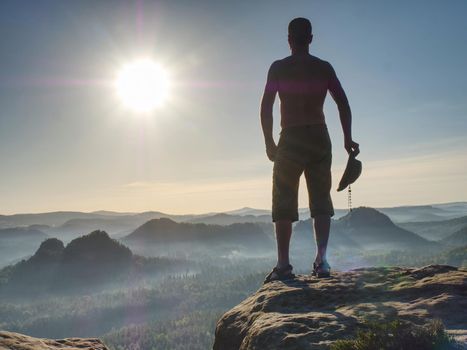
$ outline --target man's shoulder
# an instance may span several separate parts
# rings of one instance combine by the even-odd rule
[[[310,55],[311,59],[312,59],[317,63],[323,66],[324,67],[328,68],[332,68],[332,66],[330,62],[326,60],[325,60],[313,55]]]
[[[295,64],[296,62],[296,58],[292,55],[276,60],[271,64],[271,68],[278,68],[289,65],[290,64]],[[332,68],[332,66],[330,62],[313,55],[308,55],[308,58],[311,64],[312,63],[317,64],[323,67],[328,68]]]
[[[272,62],[271,67],[270,65],[270,69],[275,70],[273,69],[277,69],[279,68],[283,65],[284,61],[285,58],[281,59],[278,59]]]
[[[274,77],[278,79],[289,76],[289,74],[296,74],[294,73],[290,73],[296,71],[297,66],[301,69],[310,69],[315,74],[318,72],[327,79],[331,79],[335,74],[333,66],[329,62],[318,57],[317,56],[309,55],[304,60],[303,56],[299,58],[291,55],[284,58],[275,60],[271,65],[269,71],[269,76]],[[305,63],[305,66],[302,65]]]

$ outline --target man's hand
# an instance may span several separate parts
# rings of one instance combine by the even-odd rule
[[[266,153],[269,159],[273,162],[274,162],[277,150],[277,147],[275,143],[274,142],[270,142],[266,144]]]
[[[346,150],[349,154],[353,152],[356,157],[360,152],[359,147],[359,144],[350,139],[348,141],[346,138],[344,145],[344,146]]]

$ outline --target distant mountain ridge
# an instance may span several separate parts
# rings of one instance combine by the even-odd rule
[[[39,214],[20,214],[5,216],[0,216],[0,267],[31,255],[43,239],[47,237],[56,237],[66,243],[88,232],[99,230],[104,230],[113,238],[123,239],[150,220],[166,218],[180,224],[205,224],[225,227],[235,224],[254,223],[256,227],[251,226],[248,230],[254,233],[250,240],[249,234],[244,234],[245,238],[231,238],[226,232],[230,229],[215,228],[220,233],[218,237],[206,238],[199,247],[206,243],[224,244],[226,255],[236,246],[245,247],[253,253],[255,249],[267,253],[274,244],[274,236],[270,211],[246,207],[240,209],[222,213],[211,213],[195,215],[171,215],[155,211],[151,211],[140,213],[124,213],[101,211],[89,213],[71,212],[58,212]],[[401,228],[429,240],[439,241],[467,226],[467,215],[446,220],[439,220],[441,214],[445,217],[467,214],[467,203],[463,202],[423,206],[412,206],[389,208],[378,210],[387,216]],[[352,236],[343,229],[339,230],[338,219],[347,215],[348,210],[336,209],[336,214],[333,221],[333,233],[330,237],[329,245],[345,249],[360,249],[362,243],[358,236]],[[311,227],[300,231],[301,223],[295,225],[297,234],[292,243],[293,247],[303,241],[309,249],[314,243],[311,233]],[[18,236],[6,242],[5,230],[2,240],[1,228],[16,225],[20,227],[13,236]],[[437,215],[436,221],[402,223],[394,219],[428,217],[432,219],[432,215]],[[171,255],[180,253],[183,257],[185,247],[181,246],[182,242],[173,250],[164,252],[162,246],[156,253]],[[41,231],[45,236],[30,237],[25,229]],[[156,252],[150,249],[138,250],[137,253],[150,256]],[[300,218],[306,218],[308,214],[308,209],[300,208]],[[399,232],[403,242],[409,235]],[[368,231],[368,242],[372,239],[372,233]],[[241,232],[244,228],[237,226],[236,230]],[[269,239],[265,241],[261,229]],[[426,242],[418,241],[422,246],[426,246]],[[266,242],[265,246],[261,247],[260,241]],[[226,244],[230,244],[231,248],[226,248]]]
[[[427,239],[434,240],[439,240],[443,239],[467,226],[467,215],[449,220],[437,221],[419,222],[399,223],[398,225],[406,229],[414,232]]]
[[[227,211],[226,210],[225,214],[234,215],[256,215],[254,216],[261,215],[266,215],[270,214],[270,210],[264,209],[260,209],[248,207],[243,207],[243,208]]]
[[[0,215],[0,228],[35,225],[61,226],[71,219],[95,219],[140,218],[146,221],[150,219],[165,217],[178,222],[193,220],[199,218],[212,216],[218,214],[223,214],[244,216],[249,215],[257,216],[270,215],[270,209],[258,209],[247,207],[239,209],[221,212],[215,212],[200,214],[188,214],[184,215],[176,214],[169,214],[157,211],[150,211],[138,213],[118,212],[101,210],[87,213],[75,211],[62,211],[43,213],[26,214]],[[434,221],[450,219],[467,215],[467,202],[455,202],[451,203],[391,207],[375,208],[379,211],[389,216],[392,220],[397,222],[420,221]],[[336,209],[336,218],[346,214],[348,210],[342,209]],[[299,208],[301,216],[308,216],[308,208]]]
[[[31,214],[0,215],[0,228],[6,228],[35,225],[45,225],[53,227],[57,227],[65,224],[71,220],[80,220],[78,219],[88,220],[92,219],[96,220],[100,219],[105,220],[125,220],[146,221],[150,219],[165,217],[180,221],[187,220],[194,217],[196,215],[176,215],[168,214],[156,211],[152,211],[130,214],[120,213],[116,212],[100,211],[88,213],[84,212],[64,211],[58,211],[60,212],[55,212]]]
[[[34,238],[32,237],[46,238],[47,236],[45,233],[35,228],[23,227],[13,227],[15,228],[0,229],[0,239],[14,239],[19,237],[17,236],[25,237]]]
[[[218,225],[230,225],[236,223],[271,223],[271,215],[267,214],[260,215],[244,214],[246,215],[232,214],[222,213],[218,213],[207,216],[197,217],[185,221],[191,223],[200,223]]]

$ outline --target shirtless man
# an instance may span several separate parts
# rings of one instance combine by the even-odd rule
[[[289,246],[293,222],[298,220],[298,192],[300,175],[304,172],[308,189],[310,214],[313,220],[317,251],[312,274],[318,277],[329,277],[330,267],[326,259],[326,255],[330,226],[330,218],[335,214],[330,194],[331,184],[331,143],[327,128],[323,111],[323,106],[328,89],[338,107],[347,153],[359,154],[359,145],[351,139],[351,112],[346,95],[331,64],[308,53],[313,36],[310,21],[304,18],[295,18],[288,25],[288,40],[291,51],[291,55],[272,64],[269,70],[265,89],[261,103],[261,123],[265,140],[267,157],[274,162],[273,173],[273,182],[272,219],[275,224],[278,254],[277,264],[266,277],[265,283],[274,280],[284,280],[294,278],[289,260]],[[278,145],[273,138],[273,109],[276,93],[280,94],[281,130]]]

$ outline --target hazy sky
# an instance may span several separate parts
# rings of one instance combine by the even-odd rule
[[[78,0],[36,1],[1,0],[0,10],[0,213],[76,210],[90,211],[102,209],[125,211],[157,210],[174,213],[220,211],[246,206],[270,208],[272,163],[266,158],[258,114],[259,102],[270,63],[289,54],[286,29],[289,21],[298,15],[310,18],[313,25],[312,53],[332,63],[347,93],[352,108],[354,137],[361,145],[361,159],[364,164],[363,175],[353,187],[353,205],[386,206],[467,200],[467,38],[467,1],[213,1],[113,1]],[[143,115],[126,110],[116,95],[113,81],[121,65],[141,57],[150,57],[168,68],[173,84],[169,101],[150,115]],[[334,192],[346,159],[336,107],[328,95],[325,112],[333,143],[333,198],[336,207],[346,207],[346,193]],[[307,206],[303,182],[299,205]],[[279,117],[276,107],[275,132],[277,136]]]

